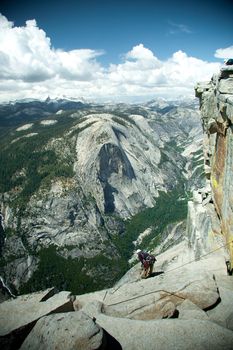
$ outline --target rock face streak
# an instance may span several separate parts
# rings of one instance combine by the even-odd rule
[[[200,101],[200,108],[202,116],[202,122],[204,133],[204,147],[205,171],[207,179],[207,186],[196,194],[196,199],[195,204],[190,204],[190,224],[191,222],[191,211],[195,205],[199,207],[199,218],[202,222],[202,229],[198,230],[202,241],[205,240],[205,244],[202,244],[202,247],[209,245],[214,248],[213,242],[214,237],[226,244],[230,254],[229,265],[231,271],[233,267],[233,183],[232,179],[233,173],[233,74],[233,66],[226,66],[221,69],[220,74],[213,76],[211,81],[207,83],[199,83],[196,87],[196,95]],[[190,228],[191,235],[193,226],[191,223]]]

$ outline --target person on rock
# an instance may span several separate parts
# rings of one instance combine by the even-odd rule
[[[141,277],[141,278],[145,278],[150,277],[153,271],[153,267],[156,260],[155,256],[150,254],[147,252],[141,251],[143,250],[138,249],[136,252],[138,256],[138,258],[141,263],[142,270]]]

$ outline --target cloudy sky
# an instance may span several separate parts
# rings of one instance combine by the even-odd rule
[[[57,1],[2,0],[0,6],[0,102],[24,98],[68,97],[83,98],[90,100],[135,101],[144,100],[156,97],[175,98],[182,96],[193,96],[193,87],[196,82],[210,79],[213,73],[218,72],[225,58],[233,57],[233,0],[185,0],[140,0],[95,0]]]

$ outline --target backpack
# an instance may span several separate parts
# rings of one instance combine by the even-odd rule
[[[146,261],[149,265],[149,266],[154,264],[156,260],[155,256],[153,255],[148,254],[147,258],[146,256]]]

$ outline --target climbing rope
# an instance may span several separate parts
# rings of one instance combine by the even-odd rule
[[[194,262],[198,261],[207,256],[212,254],[217,251],[223,248],[224,248],[230,244],[233,243],[233,240],[225,244],[205,254],[186,263],[175,268],[168,270],[162,274],[167,274],[169,272],[174,271],[178,269],[183,267],[184,266],[188,265]]]
[[[182,289],[175,292],[172,292],[166,291],[162,289],[152,291],[127,299],[114,303],[110,304],[106,304],[106,306],[112,306],[116,305],[133,300],[134,300],[141,297],[158,292],[163,292],[168,293],[164,296],[163,296],[157,300],[159,301],[164,298],[167,297],[167,294],[176,296],[183,299],[186,299],[176,294],[181,291],[181,290],[185,288],[184,286]],[[194,262],[198,261],[207,256],[223,248],[224,248],[230,244],[233,243],[233,240],[205,254],[186,263],[175,268],[168,270],[162,274],[164,275],[170,272],[172,272],[181,268]],[[104,298],[104,300],[106,296],[108,291],[106,291]]]

